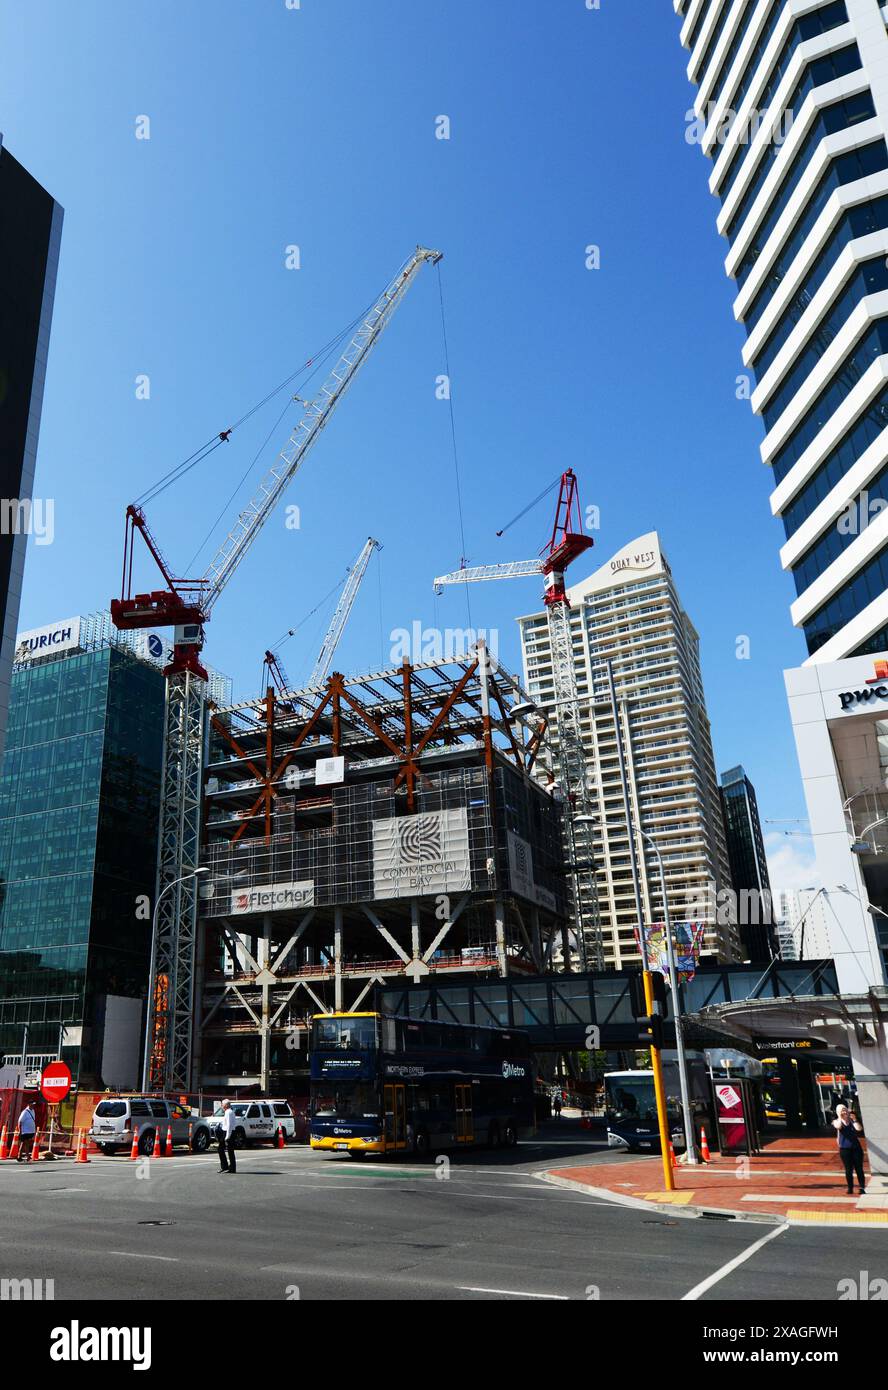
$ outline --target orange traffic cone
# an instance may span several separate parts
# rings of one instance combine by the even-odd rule
[[[8,1127],[4,1123],[0,1137],[0,1162],[9,1158],[8,1132]]]
[[[87,1150],[87,1141],[86,1132],[82,1127],[78,1132],[78,1149],[75,1163],[86,1163],[90,1162]]]
[[[13,1139],[9,1154],[9,1158],[12,1160],[17,1159],[20,1151],[20,1131],[17,1127],[13,1134]]]
[[[155,1131],[155,1139],[152,1157],[158,1159],[163,1156],[159,1129]]]
[[[130,1160],[137,1160],[139,1156],[139,1151],[138,1147],[139,1141],[139,1129],[137,1125],[133,1132],[133,1137],[130,1155]]]
[[[173,1157],[173,1151],[172,1130],[170,1125],[167,1130],[165,1150],[164,1157]]]
[[[279,1125],[277,1133],[276,1144],[276,1149],[283,1149],[285,1146],[285,1140],[283,1126]]]
[[[188,1137],[188,1148],[191,1152],[193,1147],[192,1141],[193,1137],[193,1122],[189,1122]]]
[[[706,1134],[705,1127],[701,1126],[700,1137],[701,1156],[704,1163],[708,1163],[711,1157]]]
[[[673,1169],[677,1167],[677,1160],[673,1144],[670,1138],[668,1142],[670,1164]]]
[[[30,1156],[30,1161],[33,1162],[39,1161],[41,1157],[40,1150],[40,1142],[41,1134],[40,1129],[36,1130]]]

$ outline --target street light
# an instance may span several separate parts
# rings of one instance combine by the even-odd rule
[[[201,866],[172,881],[164,887],[158,895],[152,915],[152,942],[149,975],[149,991],[148,1006],[149,1012],[151,1007],[151,990],[153,985],[156,961],[157,941],[157,914],[163,896],[172,889],[191,878],[211,873],[207,866]],[[150,1014],[146,1019],[146,1033],[143,1063],[142,1086],[143,1091],[147,1090],[149,1077],[150,1048],[152,1039],[151,1035]]]
[[[664,926],[670,982],[672,992],[677,1055],[687,1158],[690,1165],[697,1165],[694,1130],[688,1083],[687,1067],[682,1029],[675,958],[663,860],[656,842],[652,836],[639,826],[639,833],[650,845],[657,859],[664,915]]]

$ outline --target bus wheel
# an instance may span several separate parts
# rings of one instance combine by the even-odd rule
[[[516,1127],[511,1124],[507,1124],[504,1130],[503,1137],[503,1141],[504,1147],[510,1148],[518,1146],[518,1136]]]
[[[498,1125],[494,1124],[490,1127],[488,1134],[487,1145],[490,1149],[497,1150],[500,1146],[500,1131]]]
[[[424,1158],[428,1156],[430,1148],[429,1139],[427,1132],[423,1130],[417,1130],[414,1141],[414,1154],[420,1158]]]

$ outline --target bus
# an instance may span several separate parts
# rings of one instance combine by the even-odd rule
[[[345,1152],[352,1156],[407,1150],[418,1155],[477,1144],[506,1148],[535,1133],[534,1068],[527,1034],[517,1030],[470,1026],[367,1012],[343,1012],[313,1016],[310,1045],[310,1144],[313,1149]]]
[[[631,1152],[661,1152],[653,1070],[628,1070],[605,1073],[605,1101],[608,1147]],[[674,1150],[678,1153],[686,1148],[677,1062],[668,1056],[663,1058],[663,1072],[667,1106],[667,1121]],[[700,1059],[688,1057],[689,1090],[694,1114],[694,1131],[697,1136],[701,1124],[711,1124],[706,1068]]]

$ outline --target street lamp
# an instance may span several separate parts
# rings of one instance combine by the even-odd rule
[[[689,1165],[696,1165],[697,1161],[693,1122],[688,1083],[686,1059],[682,1029],[675,958],[663,860],[656,842],[652,836],[639,826],[639,835],[649,843],[657,859],[664,915],[664,926],[670,982],[672,992],[677,1055],[687,1157]]]
[[[154,980],[157,946],[157,915],[160,904],[165,894],[186,880],[211,873],[207,866],[201,866],[183,875],[167,884],[158,895],[152,915],[152,942],[149,975],[149,991],[148,1006],[149,1012],[151,1007],[151,992]],[[151,1040],[150,1015],[146,1020],[146,1035],[143,1062],[142,1085],[143,1091],[147,1090],[149,1077],[150,1048]]]

